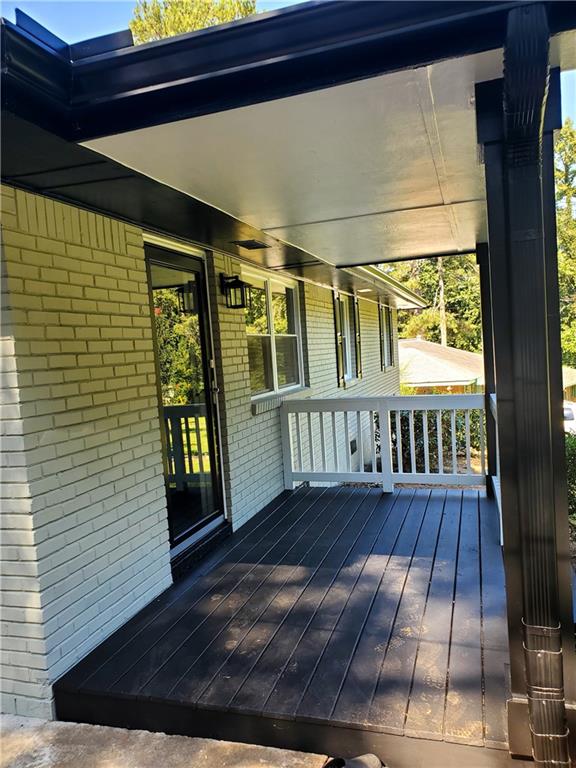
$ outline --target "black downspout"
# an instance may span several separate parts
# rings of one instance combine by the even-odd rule
[[[556,542],[555,498],[549,366],[546,256],[542,180],[542,138],[549,77],[549,37],[546,11],[542,5],[530,5],[509,12],[504,61],[504,167],[507,248],[510,272],[510,307],[513,332],[512,354],[517,446],[517,472],[521,554],[524,657],[533,756],[536,763],[546,767],[570,765],[563,679],[563,666]]]
[[[478,243],[476,247],[476,259],[479,269],[482,328],[483,361],[484,365],[486,436],[487,462],[487,492],[493,496],[492,478],[497,475],[497,443],[496,426],[491,407],[491,396],[496,393],[495,379],[493,337],[492,304],[490,278],[489,248],[487,243]]]

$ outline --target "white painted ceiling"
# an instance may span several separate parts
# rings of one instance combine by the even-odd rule
[[[363,80],[296,96],[88,141],[89,147],[121,163],[184,192],[335,265],[374,263],[412,256],[470,250],[485,235],[484,176],[477,149],[473,84],[502,76],[501,50]]]

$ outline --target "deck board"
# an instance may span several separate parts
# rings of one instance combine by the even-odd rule
[[[455,599],[449,656],[448,691],[446,702],[444,733],[446,739],[471,744],[483,744],[483,721],[484,715],[483,696],[481,633],[481,584],[478,508],[478,495],[473,492],[465,491],[463,495],[461,524],[456,583]]]
[[[354,516],[360,524],[348,525],[340,539],[334,543],[326,557],[280,621],[275,623],[275,631],[238,690],[233,694],[230,704],[240,710],[262,711],[268,698],[303,634],[311,617],[315,615],[342,568],[366,551],[375,534],[388,518],[392,507],[392,499],[383,499],[378,492],[372,491],[357,509]]]
[[[442,739],[443,730],[448,668],[448,659],[454,600],[455,573],[460,529],[461,494],[448,494],[444,506],[441,529],[434,561],[431,582],[422,625],[406,721],[405,733],[423,738]]]
[[[370,514],[370,507],[375,508],[375,499],[367,495],[354,512],[352,504],[337,511],[335,517],[337,524],[323,535],[323,546],[314,549],[306,563],[306,568],[299,578],[284,588],[269,605],[254,624],[245,640],[225,662],[198,699],[201,703],[226,708],[249,677],[254,667],[286,616],[328,555],[333,554],[337,557],[340,550],[339,544],[347,548],[346,537],[354,539],[360,532],[367,519],[366,514]]]
[[[57,714],[64,718],[282,745],[317,743],[317,751],[329,752],[341,743],[363,752],[366,745],[377,751],[388,733],[457,744],[505,748],[506,744],[507,639],[504,581],[496,506],[476,490],[402,489],[386,495],[376,488],[304,488],[281,496],[218,548],[194,572],[160,596],[77,665],[54,686]],[[479,766],[502,765],[497,749],[478,749]]]
[[[379,674],[377,686],[368,716],[368,723],[398,733],[403,733],[406,713],[408,706],[416,656],[434,556],[443,512],[445,494],[434,492],[430,496],[425,515],[412,556],[405,565],[406,570],[402,592],[392,632]],[[404,572],[404,562],[397,569]]]
[[[162,668],[167,672],[166,665],[171,662],[178,665],[188,661],[182,646],[192,643],[200,635],[205,644],[213,635],[206,631],[207,625],[214,631],[239,610],[255,591],[264,585],[275,566],[280,567],[291,556],[297,558],[306,535],[313,536],[315,523],[321,519],[336,491],[327,488],[316,502],[311,494],[306,495],[290,512],[275,532],[265,535],[259,543],[254,556],[245,556],[234,564],[220,579],[216,570],[199,583],[205,588],[202,595],[189,606],[177,604],[169,617],[163,617],[162,634],[143,655],[133,661],[131,666],[109,685],[109,691],[128,694],[137,693],[146,688],[150,695],[161,695],[165,685],[160,682],[158,694],[154,691],[152,680]]]

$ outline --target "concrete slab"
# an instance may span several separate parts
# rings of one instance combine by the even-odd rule
[[[324,756],[244,744],[168,735],[143,731],[130,731],[116,728],[39,720],[5,715],[0,718],[0,768],[321,768],[328,759]]]

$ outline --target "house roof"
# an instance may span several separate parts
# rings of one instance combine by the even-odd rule
[[[484,385],[484,377],[483,358],[482,354],[445,346],[419,338],[399,340],[399,355],[401,383],[408,386],[418,387]],[[576,369],[566,366],[562,366],[563,389],[576,386]]]
[[[474,384],[483,385],[484,379],[483,358],[482,354],[467,351],[416,338],[416,339],[399,339],[399,358],[401,383],[411,387],[458,386],[464,386]]]
[[[417,296],[399,293],[381,274],[351,272],[359,266],[430,255],[469,253],[486,238],[485,174],[477,148],[477,103],[502,105],[501,78],[508,14],[524,2],[409,2],[311,3],[140,46],[132,46],[126,33],[69,46],[23,14],[2,26],[2,92],[5,111],[2,174],[8,182],[140,223],[147,228],[209,245],[257,264],[346,290],[370,289],[373,297],[401,306],[423,306]],[[561,69],[576,68],[576,8],[574,3],[545,2],[551,36],[551,65]],[[559,74],[555,69],[548,100],[547,131],[560,125]],[[264,245],[249,253],[237,242],[253,239]]]

